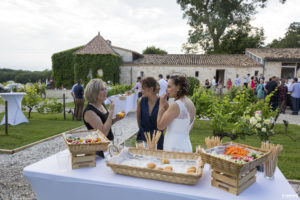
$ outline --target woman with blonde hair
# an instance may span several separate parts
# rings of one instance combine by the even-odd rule
[[[104,103],[107,97],[106,84],[100,79],[91,79],[85,89],[85,98],[88,102],[88,103],[83,113],[83,120],[88,130],[93,129],[97,129],[104,133],[103,134],[107,136],[108,139],[112,141],[115,138],[111,130],[111,126],[116,122],[123,118],[120,117],[113,118],[114,108],[114,103],[112,99],[110,102],[110,107],[108,111]],[[103,152],[97,152],[97,155],[104,157]]]
[[[147,141],[146,140],[144,133],[146,132],[150,132],[152,138],[152,136],[154,131],[159,130],[157,127],[157,118],[159,107],[159,102],[160,98],[158,95],[160,88],[159,84],[155,78],[151,77],[146,77],[141,80],[142,89],[142,97],[138,100],[137,107],[137,121],[139,129],[137,136],[137,140]],[[163,143],[164,137],[162,134],[157,145],[157,149],[163,149]]]

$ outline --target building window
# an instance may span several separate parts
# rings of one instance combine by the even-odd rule
[[[199,77],[199,71],[196,71],[195,73],[195,77]]]
[[[140,73],[140,77],[144,77],[144,72],[142,70]]]
[[[255,71],[255,76],[258,76],[259,71]]]

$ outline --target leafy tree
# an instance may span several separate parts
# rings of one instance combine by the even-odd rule
[[[291,23],[286,33],[284,38],[274,39],[268,46],[268,47],[273,48],[300,48],[300,23],[298,22],[293,22],[295,23]]]
[[[29,109],[28,114],[28,118],[30,118],[31,111],[32,111],[34,107],[38,107],[39,103],[41,102],[41,98],[39,94],[38,93],[37,89],[34,87],[28,87],[26,90],[26,94],[23,98],[22,101],[22,105],[23,107],[27,107]]]
[[[177,2],[181,7],[184,12],[183,17],[187,19],[189,24],[192,29],[188,32],[189,36],[187,46],[190,44],[194,45],[196,44],[200,46],[204,51],[209,52],[218,52],[221,42],[222,35],[223,37],[226,32],[236,29],[248,23],[249,23],[251,16],[255,14],[258,7],[265,7],[268,0],[177,0]],[[281,0],[282,4],[286,0]]]
[[[144,51],[143,49],[143,54],[168,54],[168,52],[159,48],[157,48],[154,46],[151,46],[147,47]]]
[[[215,52],[207,52],[210,53],[219,53],[238,54],[244,54],[246,48],[257,48],[262,47],[264,39],[264,33],[263,29],[254,28],[249,25],[248,25],[235,30],[229,30],[221,39],[221,43],[218,50]]]

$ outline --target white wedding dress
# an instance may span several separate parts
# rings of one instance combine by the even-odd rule
[[[190,121],[190,115],[184,103],[180,100],[178,100],[174,101],[178,104],[180,111],[179,115],[175,118],[167,128],[166,134],[165,135],[163,149],[167,151],[188,152],[192,152],[192,146],[189,135],[189,132],[194,122],[194,119],[191,124]]]

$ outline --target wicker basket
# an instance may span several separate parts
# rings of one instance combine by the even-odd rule
[[[232,144],[233,144],[246,148],[254,150],[265,154],[263,156],[245,164],[236,163],[211,155],[211,154],[200,151],[199,152],[203,161],[206,163],[210,164],[212,168],[223,169],[221,170],[230,174],[236,174],[241,175],[253,169],[257,166],[265,162],[267,159],[270,153],[268,150],[266,150],[242,144],[232,142]],[[224,146],[229,144],[231,143],[226,143],[222,145]]]
[[[78,131],[74,132],[70,131],[71,132],[66,132],[62,134],[66,145],[69,150],[72,154],[85,153],[100,151],[106,151],[110,142],[110,141],[101,131],[97,130],[85,130],[83,131]],[[88,135],[92,133],[96,131],[101,139],[101,142],[99,143],[80,144],[69,144],[66,139],[68,134],[73,134]]]
[[[204,165],[201,159],[197,168],[197,173],[193,174],[179,173],[170,172],[153,169],[123,165],[112,163],[107,160],[107,166],[111,167],[112,170],[116,173],[131,176],[150,179],[164,181],[173,183],[182,184],[192,185],[196,184],[202,175]],[[138,155],[151,156],[159,158],[176,159],[182,159],[199,160],[199,154],[191,153],[171,152],[159,150],[139,149],[133,148],[129,148],[130,153]]]

